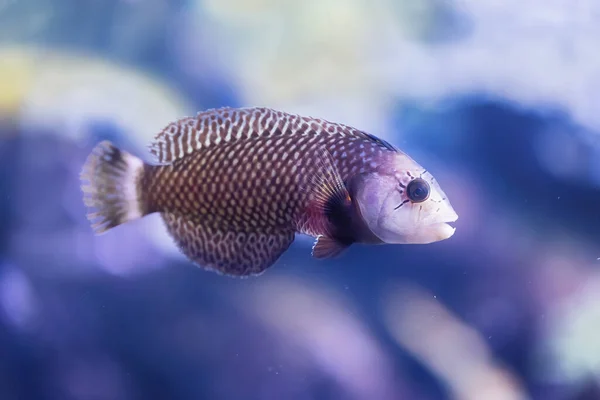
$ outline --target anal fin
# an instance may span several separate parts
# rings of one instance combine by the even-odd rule
[[[184,255],[202,268],[212,270],[224,275],[235,276],[244,276],[259,275],[275,263],[280,256],[288,249],[295,237],[294,231],[248,232],[237,230],[228,230],[216,220],[208,221],[197,216],[185,216],[169,213],[163,213],[162,216],[168,231]]]
[[[319,236],[316,240],[314,245],[312,249],[312,253],[313,257],[320,259],[327,258],[331,258],[335,257],[339,255],[350,246],[337,240],[326,236]]]

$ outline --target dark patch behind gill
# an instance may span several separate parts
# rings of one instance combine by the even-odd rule
[[[325,209],[325,216],[330,224],[332,237],[344,245],[349,245],[357,241],[355,229],[354,205],[349,197],[342,199],[339,197],[332,197],[328,199]]]

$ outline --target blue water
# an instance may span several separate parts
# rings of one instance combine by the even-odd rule
[[[320,10],[293,9],[293,1],[279,9],[272,4],[150,1],[29,1],[0,3],[0,55],[25,67],[5,68],[1,60],[0,133],[0,399],[446,399],[463,398],[600,399],[600,318],[600,200],[598,123],[593,118],[599,102],[576,101],[576,94],[547,89],[550,80],[568,80],[540,61],[538,72],[519,78],[502,90],[497,89],[501,74],[482,74],[456,89],[442,76],[430,85],[444,89],[438,97],[417,85],[383,95],[377,85],[355,91],[352,79],[336,86],[348,103],[336,101],[326,85],[354,68],[372,68],[368,74],[377,75],[377,54],[389,52],[394,39],[364,47],[365,58],[336,58],[334,49],[345,48],[337,27],[346,14],[327,14],[331,30],[329,54],[309,51],[320,42],[297,49],[315,62],[295,60],[285,49],[290,37],[256,39],[244,35],[243,25],[279,26],[275,14],[289,7],[284,34],[311,37],[313,27],[289,23],[310,11],[317,22]],[[353,246],[337,259],[320,261],[310,258],[311,241],[300,237],[265,275],[240,281],[198,269],[179,255],[156,218],[125,225],[98,238],[92,235],[81,200],[78,173],[93,144],[105,139],[146,158],[145,143],[169,121],[160,119],[152,132],[133,129],[165,109],[149,104],[173,104],[164,93],[152,88],[136,102],[110,97],[111,83],[87,88],[107,71],[92,70],[101,61],[115,69],[114,87],[126,85],[132,78],[118,79],[121,67],[159,83],[184,100],[185,107],[173,107],[174,118],[213,107],[262,105],[288,109],[309,109],[314,116],[341,115],[373,127],[369,109],[358,116],[348,104],[370,104],[365,95],[385,97],[386,111],[377,117],[386,129],[377,133],[415,158],[437,178],[460,216],[452,239],[429,245]],[[458,55],[477,34],[482,10],[493,16],[497,9],[460,10],[451,3],[427,2],[429,25],[410,31],[406,39],[426,52],[454,45]],[[564,37],[564,26],[549,19],[542,25],[569,49],[600,42],[600,35]],[[564,55],[583,72],[576,84],[598,89],[598,77],[588,65],[597,61],[575,56]],[[79,84],[51,86],[59,74],[88,74]],[[523,64],[535,64],[535,40],[522,52]],[[328,75],[310,67],[330,61],[338,72]],[[368,26],[386,23],[383,14],[364,15]],[[54,54],[59,63],[34,61],[31,54]],[[472,58],[472,65],[489,63],[489,70],[503,70],[494,60]],[[399,26],[417,17],[400,7]],[[277,71],[268,82],[270,62],[288,66]],[[87,103],[88,96],[104,89],[110,94]],[[419,67],[404,73],[419,78]],[[404,74],[388,86],[403,85]],[[243,74],[253,67],[256,79]],[[257,45],[256,56],[244,49]],[[537,15],[530,6],[521,12]],[[293,70],[298,61],[307,66]]]

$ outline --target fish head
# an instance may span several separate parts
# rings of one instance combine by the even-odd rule
[[[454,234],[455,230],[450,224],[459,218],[441,187],[430,173],[407,155],[398,152],[390,155],[372,172],[357,177],[354,196],[363,220],[372,233],[385,243],[396,244],[425,244],[448,239]]]

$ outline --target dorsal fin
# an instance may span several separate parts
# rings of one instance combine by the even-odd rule
[[[360,132],[364,135],[369,139],[383,147],[391,151],[398,151],[397,147],[396,147],[387,141],[376,136],[372,134],[364,132]]]
[[[183,118],[169,124],[160,132],[156,136],[150,145],[149,150],[160,164],[167,164],[179,159],[192,152],[225,142],[248,139],[264,136],[289,135],[317,135],[329,136],[333,135],[348,136],[355,136],[373,142],[387,150],[396,151],[396,148],[387,142],[373,135],[345,125],[317,118],[301,116],[263,107],[241,108],[224,107],[217,109],[211,109],[198,113],[196,117],[189,117]]]
[[[196,117],[188,117],[182,118],[169,124],[160,132],[156,136],[149,146],[149,150],[156,158],[159,163],[170,163],[200,149],[225,141],[229,141],[238,121],[238,130],[248,129],[245,125],[249,120],[247,113],[242,113],[242,108],[238,110],[226,107],[218,109],[211,109],[198,113]]]

